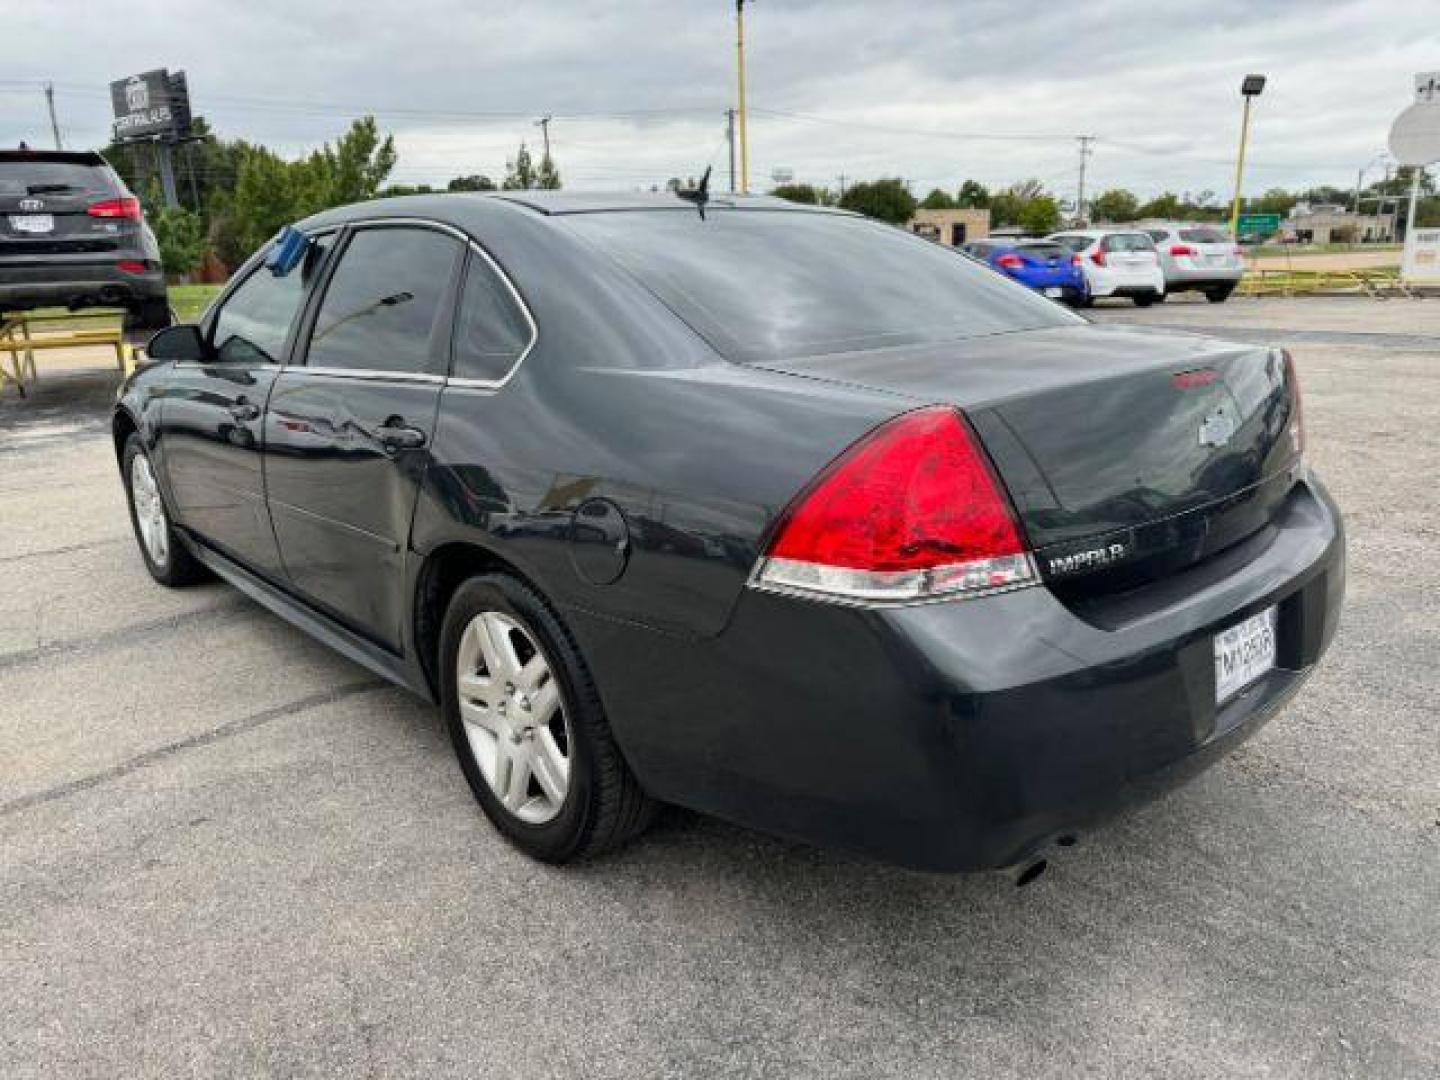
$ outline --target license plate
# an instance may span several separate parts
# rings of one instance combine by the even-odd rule
[[[1044,296],[1051,298],[1061,298],[1064,294],[1064,289],[1057,287],[1049,287],[1044,289]]]
[[[1277,609],[1272,607],[1217,634],[1214,639],[1216,703],[1223,703],[1276,666],[1276,625]]]
[[[16,232],[33,233],[51,233],[54,228],[54,216],[49,214],[36,214],[34,215],[19,215],[11,216],[9,220],[12,227]]]

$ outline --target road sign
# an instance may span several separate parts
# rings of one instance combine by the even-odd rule
[[[1253,213],[1240,215],[1237,224],[1237,235],[1243,237],[1254,236],[1262,238],[1272,235],[1280,229],[1281,215],[1277,213]]]

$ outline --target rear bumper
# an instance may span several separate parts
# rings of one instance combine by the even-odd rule
[[[51,306],[85,307],[90,306],[120,306],[144,300],[162,299],[167,295],[164,277],[159,267],[145,274],[128,274],[115,265],[119,258],[132,258],[132,255],[108,256],[105,262],[82,263],[70,261],[61,264],[16,266],[0,261],[0,309],[12,310]]]
[[[1211,267],[1184,268],[1177,266],[1168,266],[1165,271],[1166,291],[1186,291],[1220,287],[1232,287],[1240,281],[1243,275],[1243,267],[1226,268]]]
[[[763,830],[930,870],[975,870],[1016,865],[1061,836],[1080,832],[1125,806],[1150,797],[1206,767],[1265,723],[1303,683],[1335,634],[1344,588],[1344,536],[1338,513],[1318,483],[1306,483],[1260,555],[1218,581],[1199,573],[1192,589],[1165,582],[1166,600],[1104,627],[1081,618],[1042,587],[981,599],[878,610],[848,608],[749,591],[719,639],[691,644],[653,638],[641,644],[614,626],[578,625],[619,740],[641,780],[655,795]],[[1213,634],[1272,605],[1279,606],[1279,667],[1221,707],[1215,705]]]

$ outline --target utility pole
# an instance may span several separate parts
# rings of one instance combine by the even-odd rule
[[[740,151],[740,193],[749,194],[749,168],[744,49],[744,8],[746,0],[736,0],[736,18],[737,36],[736,40],[738,107]]]
[[[729,172],[729,190],[732,194],[736,193],[736,134],[735,130],[736,112],[734,108],[726,109],[727,125],[726,133],[728,148]]]
[[[843,173],[837,177],[840,198],[843,198],[847,189],[847,175]]]
[[[550,142],[549,138],[548,127],[552,119],[552,115],[547,115],[536,121],[535,126],[542,128],[543,150],[545,159],[550,159]]]
[[[1079,144],[1079,168],[1076,207],[1077,224],[1082,225],[1086,224],[1085,195],[1085,184],[1087,161],[1088,157],[1093,153],[1090,146],[1096,137],[1092,135],[1083,135],[1076,137]]]
[[[1241,87],[1241,91],[1244,101],[1239,147],[1236,165],[1235,186],[1230,219],[1230,230],[1235,241],[1239,242],[1238,221],[1241,207],[1243,175],[1248,136],[1251,102],[1253,98],[1261,94],[1266,83],[1266,77],[1258,74],[1249,74],[1244,77]]]
[[[43,90],[46,100],[55,148],[62,151],[63,147],[54,102],[54,90],[53,83],[47,81],[43,85]]]

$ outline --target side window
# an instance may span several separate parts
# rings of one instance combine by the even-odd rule
[[[316,319],[306,361],[309,366],[351,370],[379,370],[406,373],[440,372],[445,349],[440,339],[445,326],[444,305],[462,246],[452,237],[430,229],[382,227],[358,230],[350,240],[328,285]]]
[[[452,373],[453,377],[494,382],[504,378],[529,345],[532,337],[530,324],[504,281],[484,257],[471,253],[456,321]]]
[[[217,362],[256,364],[279,364],[284,343],[301,304],[307,287],[322,269],[333,242],[333,236],[325,235],[313,241],[301,266],[284,277],[276,277],[262,264],[225,301],[214,324],[211,340]]]
[[[1145,230],[1153,241],[1157,243],[1164,242],[1167,238],[1168,234],[1166,230]]]

